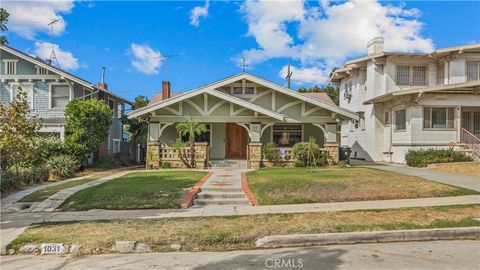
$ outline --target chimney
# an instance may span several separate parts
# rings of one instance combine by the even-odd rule
[[[108,90],[108,86],[105,82],[105,67],[102,67],[102,72],[101,81],[98,85],[98,87],[102,90],[106,91]]]
[[[162,100],[164,100],[170,98],[170,82],[168,81],[162,81]]]
[[[374,38],[368,42],[367,47],[368,56],[369,55],[374,54],[383,53],[383,51],[384,39],[381,37],[376,37]]]

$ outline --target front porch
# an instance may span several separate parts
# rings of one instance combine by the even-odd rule
[[[332,162],[338,162],[338,144],[336,140],[337,128],[336,124],[321,124],[304,123],[296,124],[274,123],[265,124],[257,123],[204,123],[208,130],[196,137],[195,148],[195,168],[200,169],[211,168],[212,164],[217,167],[222,164],[228,164],[230,160],[237,164],[246,164],[246,168],[254,169],[262,167],[268,167],[273,165],[262,158],[262,145],[273,141],[279,147],[281,155],[280,166],[292,166],[295,161],[293,154],[293,147],[295,143],[307,141],[311,137],[315,138],[316,142],[329,157]],[[155,169],[163,167],[186,168],[187,166],[180,156],[191,158],[191,151],[190,147],[179,149],[172,146],[178,138],[175,127],[177,123],[158,123],[157,125],[150,123],[147,163],[147,169]],[[187,137],[181,139],[187,142]]]

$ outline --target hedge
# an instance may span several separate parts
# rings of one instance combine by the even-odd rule
[[[425,167],[430,164],[439,163],[462,162],[472,161],[473,159],[472,157],[468,156],[464,153],[447,149],[422,149],[418,150],[409,150],[406,155],[405,159],[408,166],[417,167]]]

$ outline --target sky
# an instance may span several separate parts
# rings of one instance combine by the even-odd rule
[[[139,95],[150,97],[161,89],[161,81],[166,79],[165,56],[168,60],[168,78],[171,83],[173,92],[184,92],[238,73],[242,71],[242,58],[246,58],[247,72],[286,86],[285,76],[286,68],[290,62],[293,72],[293,88],[327,84],[330,70],[349,59],[365,55],[367,42],[377,36],[385,37],[385,51],[430,52],[438,48],[468,44],[480,42],[480,1],[459,2],[439,1],[389,1],[385,2],[353,0],[349,1],[247,1],[243,2],[211,1],[56,1],[2,1],[2,5],[10,14],[7,34],[9,45],[26,52],[44,58],[49,58],[53,42],[60,67],[93,83],[100,82],[102,65],[106,67],[106,82],[111,90],[130,100]],[[48,23],[54,18],[60,18],[53,30],[53,40]]]

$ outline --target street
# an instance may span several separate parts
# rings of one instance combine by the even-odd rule
[[[435,242],[414,242],[350,245],[342,245],[304,248],[292,248],[223,252],[186,252],[96,255],[73,258],[53,256],[1,256],[1,270],[26,269],[42,270],[47,269],[79,270],[96,269],[480,269],[480,241],[437,241]]]

